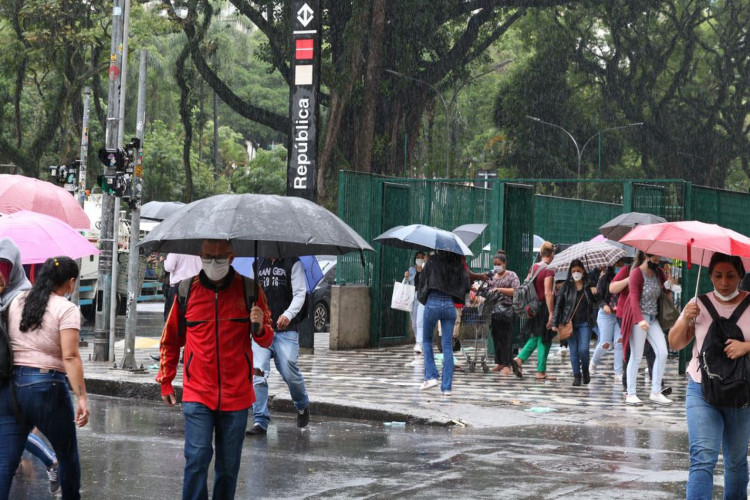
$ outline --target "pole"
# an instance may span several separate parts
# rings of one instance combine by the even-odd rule
[[[83,208],[86,195],[86,184],[87,162],[89,138],[89,119],[90,111],[91,87],[86,87],[84,91],[82,130],[80,153],[78,199],[79,203]]]
[[[213,132],[213,161],[214,179],[217,179],[219,174],[219,169],[218,152],[219,148],[218,119],[218,95],[215,91],[213,94],[213,119],[214,123]]]
[[[140,293],[138,285],[140,281],[139,276],[140,266],[139,253],[137,249],[140,227],[140,192],[134,188],[131,195],[135,200],[131,214],[131,229],[129,247],[127,310],[126,314],[125,335],[125,347],[121,369],[126,370],[135,370],[137,367],[134,354],[135,344],[135,338],[137,331],[137,298]],[[137,154],[134,183],[140,182],[142,175],[143,144],[145,121],[146,82],[147,84],[146,65],[147,51],[141,50],[140,56],[136,136],[140,141],[140,146]]]
[[[96,299],[96,309],[94,337],[94,361],[105,361],[109,357],[107,337],[112,277],[112,256],[111,245],[113,237],[114,197],[103,192],[102,201],[102,207],[100,241],[99,272]],[[113,18],[110,57],[107,118],[105,137],[106,148],[116,148],[117,142],[119,99],[118,90],[120,85],[121,45],[123,22],[122,8],[123,0],[113,0]],[[113,174],[114,166],[110,165],[105,168],[106,174]]]

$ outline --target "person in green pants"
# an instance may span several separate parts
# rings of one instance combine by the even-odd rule
[[[537,380],[555,380],[555,377],[548,376],[546,372],[546,364],[551,345],[551,341],[555,334],[551,329],[552,316],[550,312],[554,310],[554,271],[546,267],[554,260],[554,245],[550,242],[545,241],[540,248],[541,261],[533,266],[528,276],[534,275],[538,268],[543,267],[535,278],[535,287],[541,303],[539,313],[524,324],[523,334],[529,335],[529,339],[518,355],[513,359],[512,368],[517,377],[522,378],[522,365],[537,349]]]

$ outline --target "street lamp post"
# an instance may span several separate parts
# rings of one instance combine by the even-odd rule
[[[577,191],[576,196],[580,199],[580,171],[582,155],[586,147],[591,141],[593,139],[598,136],[603,132],[637,126],[642,126],[643,122],[630,123],[622,126],[611,127],[600,130],[589,138],[583,145],[582,147],[579,147],[578,143],[572,134],[564,128],[558,125],[542,120],[539,118],[527,115],[526,118],[530,120],[557,128],[561,130],[570,137],[576,147],[577,155]]]
[[[399,77],[421,83],[427,86],[437,94],[444,108],[446,120],[445,135],[445,177],[446,179],[450,178],[449,173],[449,159],[450,137],[450,119],[448,106],[441,92],[431,84],[423,80],[405,75],[394,70],[386,69],[385,72],[386,72]]]

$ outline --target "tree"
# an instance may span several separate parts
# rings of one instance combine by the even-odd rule
[[[255,158],[251,160],[247,168],[239,168],[235,170],[232,180],[232,185],[235,192],[242,193],[277,194],[282,196],[286,192],[286,169],[287,149],[281,146],[275,146],[270,151],[261,149],[257,150]]]

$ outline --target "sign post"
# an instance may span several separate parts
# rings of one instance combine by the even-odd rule
[[[300,197],[316,202],[317,140],[319,79],[320,73],[320,41],[321,15],[320,0],[292,0],[292,20],[291,67],[293,77],[290,94],[290,115],[291,129],[289,138],[287,182],[287,195]]]

